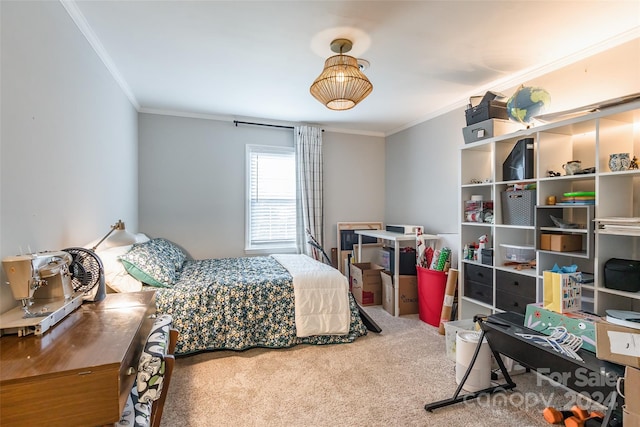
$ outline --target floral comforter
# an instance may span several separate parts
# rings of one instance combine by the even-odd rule
[[[156,301],[158,312],[173,315],[173,325],[180,333],[176,349],[177,355],[209,350],[242,350],[254,347],[283,348],[301,344],[330,344],[351,342],[367,333],[359,314],[357,305],[350,293],[351,324],[348,334],[339,336],[333,335],[300,338],[296,336],[293,281],[289,272],[270,256],[185,261],[177,281],[172,288],[156,288]]]

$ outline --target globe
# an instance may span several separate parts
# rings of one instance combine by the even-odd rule
[[[550,95],[546,90],[538,87],[534,87],[522,86],[508,99],[506,107],[509,118],[517,122],[524,123],[530,123],[534,117],[542,113],[550,104]]]

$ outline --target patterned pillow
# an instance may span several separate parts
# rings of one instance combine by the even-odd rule
[[[175,261],[162,250],[158,245],[154,244],[154,239],[147,242],[133,245],[130,251],[120,257],[121,261],[128,273],[140,281],[153,286],[162,287],[168,287],[172,286],[177,276],[175,266]]]
[[[165,370],[165,359],[169,342],[170,330],[172,323],[172,315],[165,314],[160,316],[155,320],[142,353],[139,364],[137,378],[137,389],[139,397],[139,401],[144,403],[153,401],[159,398],[162,390]]]
[[[184,262],[186,259],[186,255],[182,249],[178,246],[172,242],[166,239],[162,238],[157,238],[150,241],[149,244],[154,246],[159,251],[160,251],[166,256],[174,263],[176,271],[180,271]]]

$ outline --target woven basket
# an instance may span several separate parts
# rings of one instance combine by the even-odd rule
[[[506,225],[511,225],[534,226],[535,220],[536,190],[520,190],[516,191],[506,191],[501,193],[502,201],[502,223]]]

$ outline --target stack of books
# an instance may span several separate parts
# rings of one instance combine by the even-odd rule
[[[634,235],[640,235],[640,217],[604,217],[595,219],[599,229],[608,231],[614,233],[620,233]]]
[[[563,194],[560,202],[556,203],[558,205],[595,205],[595,192],[568,192]]]

